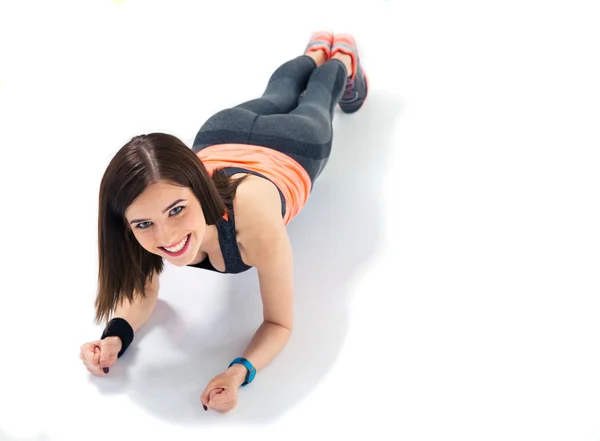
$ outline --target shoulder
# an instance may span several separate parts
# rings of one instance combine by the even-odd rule
[[[253,266],[257,266],[269,249],[276,247],[278,242],[287,240],[287,232],[283,220],[280,194],[276,186],[269,181],[260,177],[249,175],[237,188],[234,204],[235,221],[238,241],[245,251],[245,253]]]
[[[254,175],[248,175],[244,181],[238,186],[233,203],[236,221],[241,226],[255,226],[256,221],[283,223],[281,212],[281,201],[280,194],[276,186],[268,180]]]

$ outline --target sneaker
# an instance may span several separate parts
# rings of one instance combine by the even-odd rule
[[[332,33],[325,31],[319,31],[313,33],[307,46],[306,46],[304,54],[308,53],[311,51],[324,50],[327,56],[327,61],[331,55],[331,49],[333,42],[334,37]]]
[[[366,99],[368,92],[368,81],[365,72],[361,65],[355,40],[350,34],[335,34],[331,51],[331,57],[340,52],[349,55],[352,59],[352,66],[353,74],[347,79],[346,88],[339,102],[340,108],[346,113],[353,113],[359,110]]]

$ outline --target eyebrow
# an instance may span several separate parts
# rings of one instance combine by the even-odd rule
[[[181,202],[186,201],[185,199],[178,199],[172,203],[161,212],[164,213],[176,205]],[[138,223],[147,221],[150,219],[137,219],[130,221],[130,224]]]

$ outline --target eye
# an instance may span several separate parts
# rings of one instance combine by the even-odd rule
[[[184,210],[185,207],[183,206],[179,206],[172,209],[170,213],[173,215],[176,215],[180,213]],[[180,211],[175,211],[178,210]]]
[[[177,206],[171,210],[169,214],[173,216],[180,214],[185,208],[185,206]],[[145,229],[149,228],[150,225],[151,227],[151,222],[141,222],[136,225],[136,228],[141,229]]]

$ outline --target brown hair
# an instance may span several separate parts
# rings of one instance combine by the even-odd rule
[[[190,188],[199,201],[208,225],[214,225],[228,211],[227,206],[232,205],[235,190],[242,180],[231,181],[221,169],[216,170],[211,177],[197,155],[175,136],[161,133],[135,136],[117,152],[108,165],[100,184],[98,218],[98,290],[95,303],[97,324],[103,320],[108,321],[110,315],[125,298],[133,303],[135,292],[145,297],[145,287],[153,273],[160,274],[163,270],[163,258],[148,252],[138,243],[125,219],[125,210],[148,186],[162,180]]]

